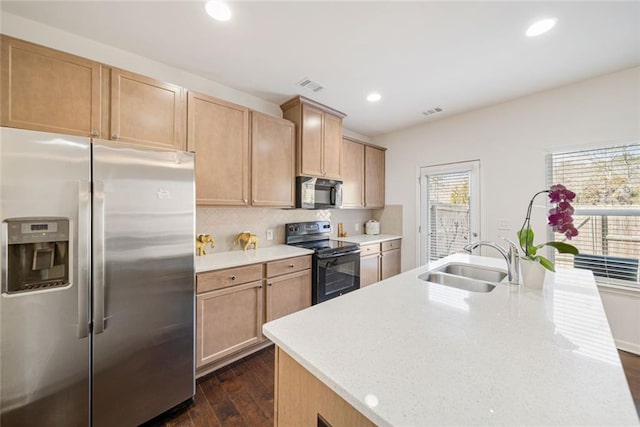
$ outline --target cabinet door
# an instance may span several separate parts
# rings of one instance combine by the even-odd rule
[[[196,152],[196,202],[200,205],[212,205],[235,206],[248,204],[249,182],[249,110],[244,107],[201,94],[189,92],[188,97],[188,150]]]
[[[398,274],[401,272],[401,249],[393,249],[393,250],[382,252],[381,263],[381,279],[383,280]]]
[[[375,254],[361,257],[360,262],[360,286],[361,288],[380,281],[380,255],[377,253]]]
[[[266,321],[268,322],[298,311],[310,306],[312,302],[311,293],[311,270],[306,270],[289,274],[275,278],[267,279],[266,298]]]
[[[323,112],[307,105],[302,105],[302,117],[300,149],[300,174],[310,176],[323,177],[323,167],[322,163],[323,151]]]
[[[342,137],[342,119],[333,115],[325,113],[324,116],[324,137],[323,158],[324,162],[323,167],[323,177],[330,179],[340,179],[342,152],[342,146],[343,142]]]
[[[186,102],[185,95],[183,88],[122,70],[112,69],[111,74],[111,139],[144,146],[181,150],[185,149],[184,127]]]
[[[342,152],[341,173],[343,184],[343,193],[342,208],[362,208],[364,204],[364,145],[359,143],[347,140],[343,140]]]
[[[292,122],[252,111],[251,154],[251,170],[252,206],[293,207],[295,202],[295,128]]]
[[[85,136],[99,136],[101,112],[100,86],[101,82],[101,65],[95,62],[5,36],[1,36],[1,87],[2,95],[0,120],[2,126]]]
[[[384,207],[385,201],[385,154],[384,150],[369,146],[365,146],[365,207],[370,208],[380,208]]]
[[[262,309],[263,302],[262,295],[262,281],[255,282],[197,295],[196,326],[196,367],[200,367],[261,341]]]

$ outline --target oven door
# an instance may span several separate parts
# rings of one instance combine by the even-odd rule
[[[318,254],[314,255],[315,266],[314,270],[313,291],[312,303],[316,304],[358,289],[360,286],[360,258],[359,251],[334,255],[330,254],[326,255]]]

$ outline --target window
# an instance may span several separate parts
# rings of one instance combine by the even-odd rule
[[[474,238],[478,238],[479,222],[478,184],[479,166],[479,161],[466,162],[425,167],[421,168],[421,223],[420,256],[422,265],[460,251]]]
[[[556,265],[591,269],[597,281],[622,285],[639,286],[638,268],[640,255],[640,143],[612,147],[552,154],[549,160],[549,184],[561,183],[576,193],[574,223],[580,234],[571,241],[579,250],[580,254],[574,257],[561,254],[556,254]],[[553,239],[560,241],[567,241],[562,235],[553,232]]]

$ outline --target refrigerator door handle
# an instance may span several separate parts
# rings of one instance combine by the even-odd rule
[[[78,256],[78,268],[77,272],[78,276],[78,334],[79,338],[87,338],[89,331],[89,288],[90,266],[90,249],[91,245],[89,228],[91,219],[90,210],[90,185],[89,181],[79,181],[78,204],[78,248],[77,252]]]
[[[104,226],[105,214],[105,202],[104,183],[100,181],[95,181],[93,191],[94,216],[93,229],[93,281],[94,285],[93,289],[94,325],[93,330],[95,334],[99,334],[105,331],[105,306],[104,302],[105,290],[105,251],[104,247],[105,241],[105,230]]]

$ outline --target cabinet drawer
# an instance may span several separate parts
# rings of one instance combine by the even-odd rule
[[[399,249],[401,245],[401,241],[400,239],[396,239],[396,240],[387,241],[381,243],[383,253],[385,251],[396,249]]]
[[[269,262],[265,265],[267,265],[266,277],[271,277],[278,276],[284,274],[303,270],[311,268],[311,256],[306,256],[286,259],[277,261]]]
[[[380,244],[378,243],[374,243],[376,244],[360,245],[361,253],[360,252],[361,256],[362,257],[378,253],[380,252]]]
[[[228,269],[198,274],[197,277],[197,293],[200,293],[259,280],[262,280],[262,264],[256,264],[242,267],[236,267]]]

